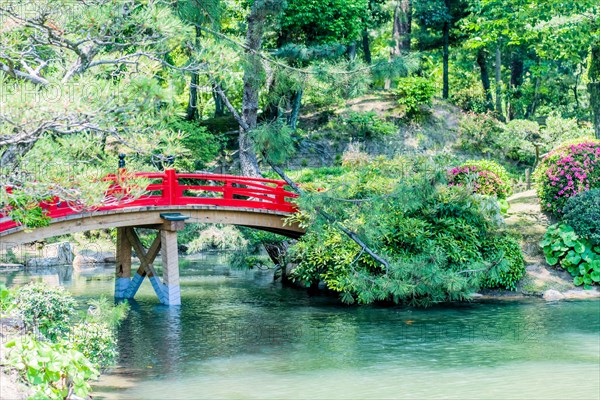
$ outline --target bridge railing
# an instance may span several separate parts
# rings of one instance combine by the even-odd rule
[[[205,205],[210,206],[256,209],[292,213],[298,209],[289,199],[297,198],[296,194],[285,189],[286,185],[284,181],[228,175],[187,173],[178,173],[172,169],[168,169],[163,172],[146,172],[126,173],[121,170],[118,174],[106,176],[105,180],[112,183],[106,194],[107,205],[102,205],[91,210],[83,207],[79,204],[62,201],[58,198],[40,203],[40,207],[44,210],[44,214],[53,219],[81,213],[85,211],[100,211],[141,207],[159,207]],[[142,196],[134,198],[127,195],[123,182],[129,176],[150,181]],[[19,224],[11,220],[6,209],[0,209],[0,232],[17,227]]]

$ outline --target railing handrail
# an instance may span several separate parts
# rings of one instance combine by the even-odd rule
[[[133,208],[141,206],[164,206],[209,205],[227,207],[251,208],[291,213],[296,211],[296,205],[286,200],[288,198],[296,198],[298,195],[285,189],[288,184],[284,181],[271,179],[221,174],[199,173],[178,173],[173,169],[167,169],[163,172],[132,172],[130,176],[151,179],[160,179],[161,183],[151,183],[144,189],[147,193],[139,197],[128,199],[126,195],[115,204],[99,206],[92,211],[100,211]],[[83,213],[71,205],[55,197],[52,201],[39,203],[49,218],[56,218]],[[122,168],[117,174],[112,174],[103,178],[104,181],[114,182],[106,193],[105,200],[119,194],[123,194],[120,184],[127,179],[128,173]],[[7,213],[0,210],[0,232],[19,226],[19,224],[9,219]],[[219,182],[223,185],[205,185],[183,184],[178,181],[181,179]],[[221,197],[189,196],[188,191],[195,191],[217,194]],[[160,191],[160,195],[150,193]],[[5,185],[7,191],[13,190]]]

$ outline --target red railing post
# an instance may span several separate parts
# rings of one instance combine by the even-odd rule
[[[285,204],[285,197],[284,192],[283,185],[279,184],[281,185],[277,185],[276,190],[276,197],[275,195],[276,204]]]
[[[234,199],[233,198],[233,191],[232,193],[233,186],[232,188],[231,183],[229,180],[225,180],[224,182],[223,193],[223,199],[228,200]]]
[[[167,201],[169,205],[177,205],[179,200],[178,185],[178,180],[176,171],[173,169],[165,169],[165,176],[163,179],[163,196]]]

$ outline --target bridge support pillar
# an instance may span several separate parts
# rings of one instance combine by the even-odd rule
[[[127,238],[126,231],[129,228],[117,228],[116,260],[115,298],[127,298],[126,293],[130,285],[131,279],[132,248]]]
[[[179,214],[166,214],[163,218],[165,221],[162,225],[154,226],[154,229],[158,229],[158,233],[149,249],[145,249],[133,227],[117,228],[117,258],[115,288],[115,298],[122,299],[129,299],[135,296],[145,277],[148,278],[161,303],[168,305],[181,305],[179,270],[178,247],[177,237],[178,231],[184,228],[184,217]],[[159,251],[161,252],[163,267],[163,279],[162,283],[154,268],[153,264]],[[134,249],[141,264],[133,278],[131,278],[131,268],[132,248]]]
[[[160,230],[160,233],[162,245],[162,251],[161,251],[163,267],[164,299],[163,303],[170,305],[181,305],[179,270],[178,252],[177,231]]]

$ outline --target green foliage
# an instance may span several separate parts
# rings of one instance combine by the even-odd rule
[[[54,288],[38,283],[33,283],[12,291],[0,286],[0,292],[2,299],[2,311],[23,319],[27,334],[5,345],[9,350],[6,360],[6,365],[18,371],[20,377],[34,389],[36,398],[64,399],[71,391],[78,396],[85,397],[89,395],[91,389],[89,380],[98,378],[100,370],[114,364],[117,354],[115,329],[128,313],[128,304],[124,303],[114,306],[105,298],[93,301],[84,319],[79,322],[75,319],[75,300],[61,288]]]
[[[115,330],[127,316],[130,308],[129,304],[126,301],[115,305],[112,301],[109,301],[105,296],[98,299],[89,301],[90,307],[87,314],[86,313],[85,321],[89,323],[100,323],[104,324],[110,329]]]
[[[488,105],[485,99],[483,91],[479,86],[472,81],[468,86],[462,87],[457,87],[451,83],[453,89],[450,98],[451,102],[465,111],[474,113],[483,114],[488,110]]]
[[[580,237],[571,226],[562,223],[549,226],[548,230],[540,244],[544,252],[548,265],[559,265],[570,273],[574,278],[573,283],[578,286],[583,285],[588,290],[592,285],[600,283],[600,246],[594,246],[591,241]]]
[[[38,329],[40,333],[49,338],[53,339],[69,331],[71,323],[75,314],[75,309],[76,303],[73,297],[61,287],[51,287],[41,283],[31,283],[16,290],[14,297],[14,309],[18,316],[22,318],[28,330],[29,329]]]
[[[262,124],[251,132],[251,136],[254,142],[256,152],[260,154],[266,154],[270,161],[276,164],[280,164],[285,162],[295,153],[294,142],[292,136],[293,130],[286,124],[281,121],[268,124]]]
[[[7,289],[5,285],[4,284],[0,284],[0,318],[2,318],[4,314],[10,311],[13,306],[12,302],[13,300],[13,295],[11,291]]]
[[[50,343],[38,340],[31,335],[27,335],[6,344],[8,355],[6,361],[7,365],[17,370],[21,378],[33,388],[36,394],[34,398],[65,399],[71,391],[76,395],[84,398],[88,396],[91,391],[89,380],[98,378],[99,373],[96,367],[80,352],[69,347],[63,342]]]
[[[399,104],[405,106],[407,115],[409,116],[413,116],[421,112],[421,106],[431,106],[433,97],[436,92],[436,88],[433,82],[429,79],[416,76],[411,76],[413,77],[400,78],[398,82],[398,87],[396,90],[396,94]]]
[[[287,0],[287,6],[281,20],[281,27],[286,36],[287,41],[296,43],[303,42],[310,44],[337,43],[347,44],[359,37],[361,33],[368,14],[368,0],[349,1],[345,0]]]
[[[481,115],[469,113],[462,118],[459,123],[459,128],[457,146],[459,149],[470,153],[475,153],[487,156],[492,156],[503,150],[497,140],[502,134],[503,128],[500,122],[496,119],[490,113]]]
[[[542,210],[550,212],[557,216],[561,215],[568,199],[581,192],[600,187],[600,167],[598,169],[600,152],[600,141],[587,140],[585,141],[562,145],[545,156],[536,169],[534,176],[537,186],[537,193],[540,200]]]
[[[460,120],[458,140],[455,146],[461,150],[475,154],[481,154],[498,159],[505,159],[510,162],[515,162],[531,166],[536,162],[536,146],[539,156],[548,152],[556,146],[567,143],[572,140],[580,141],[593,137],[593,132],[588,125],[579,125],[575,119],[566,119],[555,113],[548,116],[545,125],[541,126],[535,121],[520,119],[515,119],[505,123],[497,120],[492,113],[482,114],[469,113]]]
[[[349,112],[340,116],[334,125],[334,129],[348,133],[353,140],[360,140],[377,138],[381,138],[395,133],[399,130],[394,123],[388,122],[384,119],[380,117],[374,112]]]
[[[116,346],[116,338],[113,330],[111,330],[107,324],[100,322],[83,322],[74,325],[69,336],[68,343],[69,347],[83,354],[92,364],[102,368],[109,367],[115,363],[118,352]]]
[[[184,170],[193,171],[206,169],[206,165],[215,159],[220,151],[221,145],[218,137],[208,132],[207,128],[199,125],[195,122],[186,121],[182,119],[173,120],[169,125],[169,129],[175,132],[180,132],[184,134],[182,142],[186,149],[189,150],[190,156],[180,160],[181,157],[176,159],[176,163],[180,165]]]
[[[286,237],[273,233],[246,227],[241,226],[237,228],[242,234],[244,238],[247,242],[247,248],[248,252],[253,253],[257,253],[262,249],[262,245],[267,244],[276,244],[289,239]]]
[[[581,237],[590,240],[595,246],[600,246],[600,189],[593,189],[578,194],[568,199],[563,214],[563,221],[574,229],[577,234]]]
[[[510,182],[510,177],[506,169],[496,162],[489,160],[470,160],[449,171],[449,184],[452,186],[466,186],[472,188],[473,191],[481,195],[493,195],[500,199],[505,199],[512,194],[512,188]]]
[[[499,287],[513,289],[524,272],[524,264],[517,241],[500,229],[500,207],[493,198],[475,195],[461,187],[448,187],[443,180],[444,174],[439,172],[432,174],[423,160],[376,160],[372,163],[358,167],[330,182],[320,192],[305,194],[299,201],[303,213],[297,217],[299,221],[310,226],[308,233],[291,249],[298,266],[293,272],[294,278],[311,286],[322,280],[329,289],[339,292],[344,302],[371,303],[375,301],[387,301],[420,305],[468,298],[471,292],[482,287]],[[345,227],[356,232],[369,247],[389,262],[388,268],[377,262],[333,225],[321,220],[316,210],[322,210],[342,221]],[[399,166],[412,170],[406,179],[398,180],[402,173]]]
[[[505,263],[508,267],[502,267],[497,278],[489,277],[485,280],[484,286],[490,288],[500,288],[514,291],[518,282],[523,278],[526,272],[525,262],[521,248],[518,242],[513,237],[500,237],[493,241],[488,241],[483,248],[484,253],[486,253],[486,257],[499,263]]]
[[[550,113],[542,130],[542,141],[546,147],[545,148],[546,151],[550,150],[569,141],[582,141],[585,139],[593,139],[594,135],[593,129],[591,128],[590,124],[580,123],[576,118],[564,118],[555,111]]]
[[[507,159],[529,165],[534,165],[536,153],[535,146],[537,145],[541,155],[544,151],[547,145],[548,140],[543,136],[538,123],[534,121],[522,120],[512,120],[505,125],[502,134],[498,139],[499,145],[503,147],[504,153]]]
[[[26,227],[31,228],[43,227],[48,225],[50,221],[50,217],[47,216],[45,211],[39,206],[40,198],[34,197],[20,190],[13,190],[11,194],[7,196],[8,201],[7,204],[10,216],[12,220]]]

